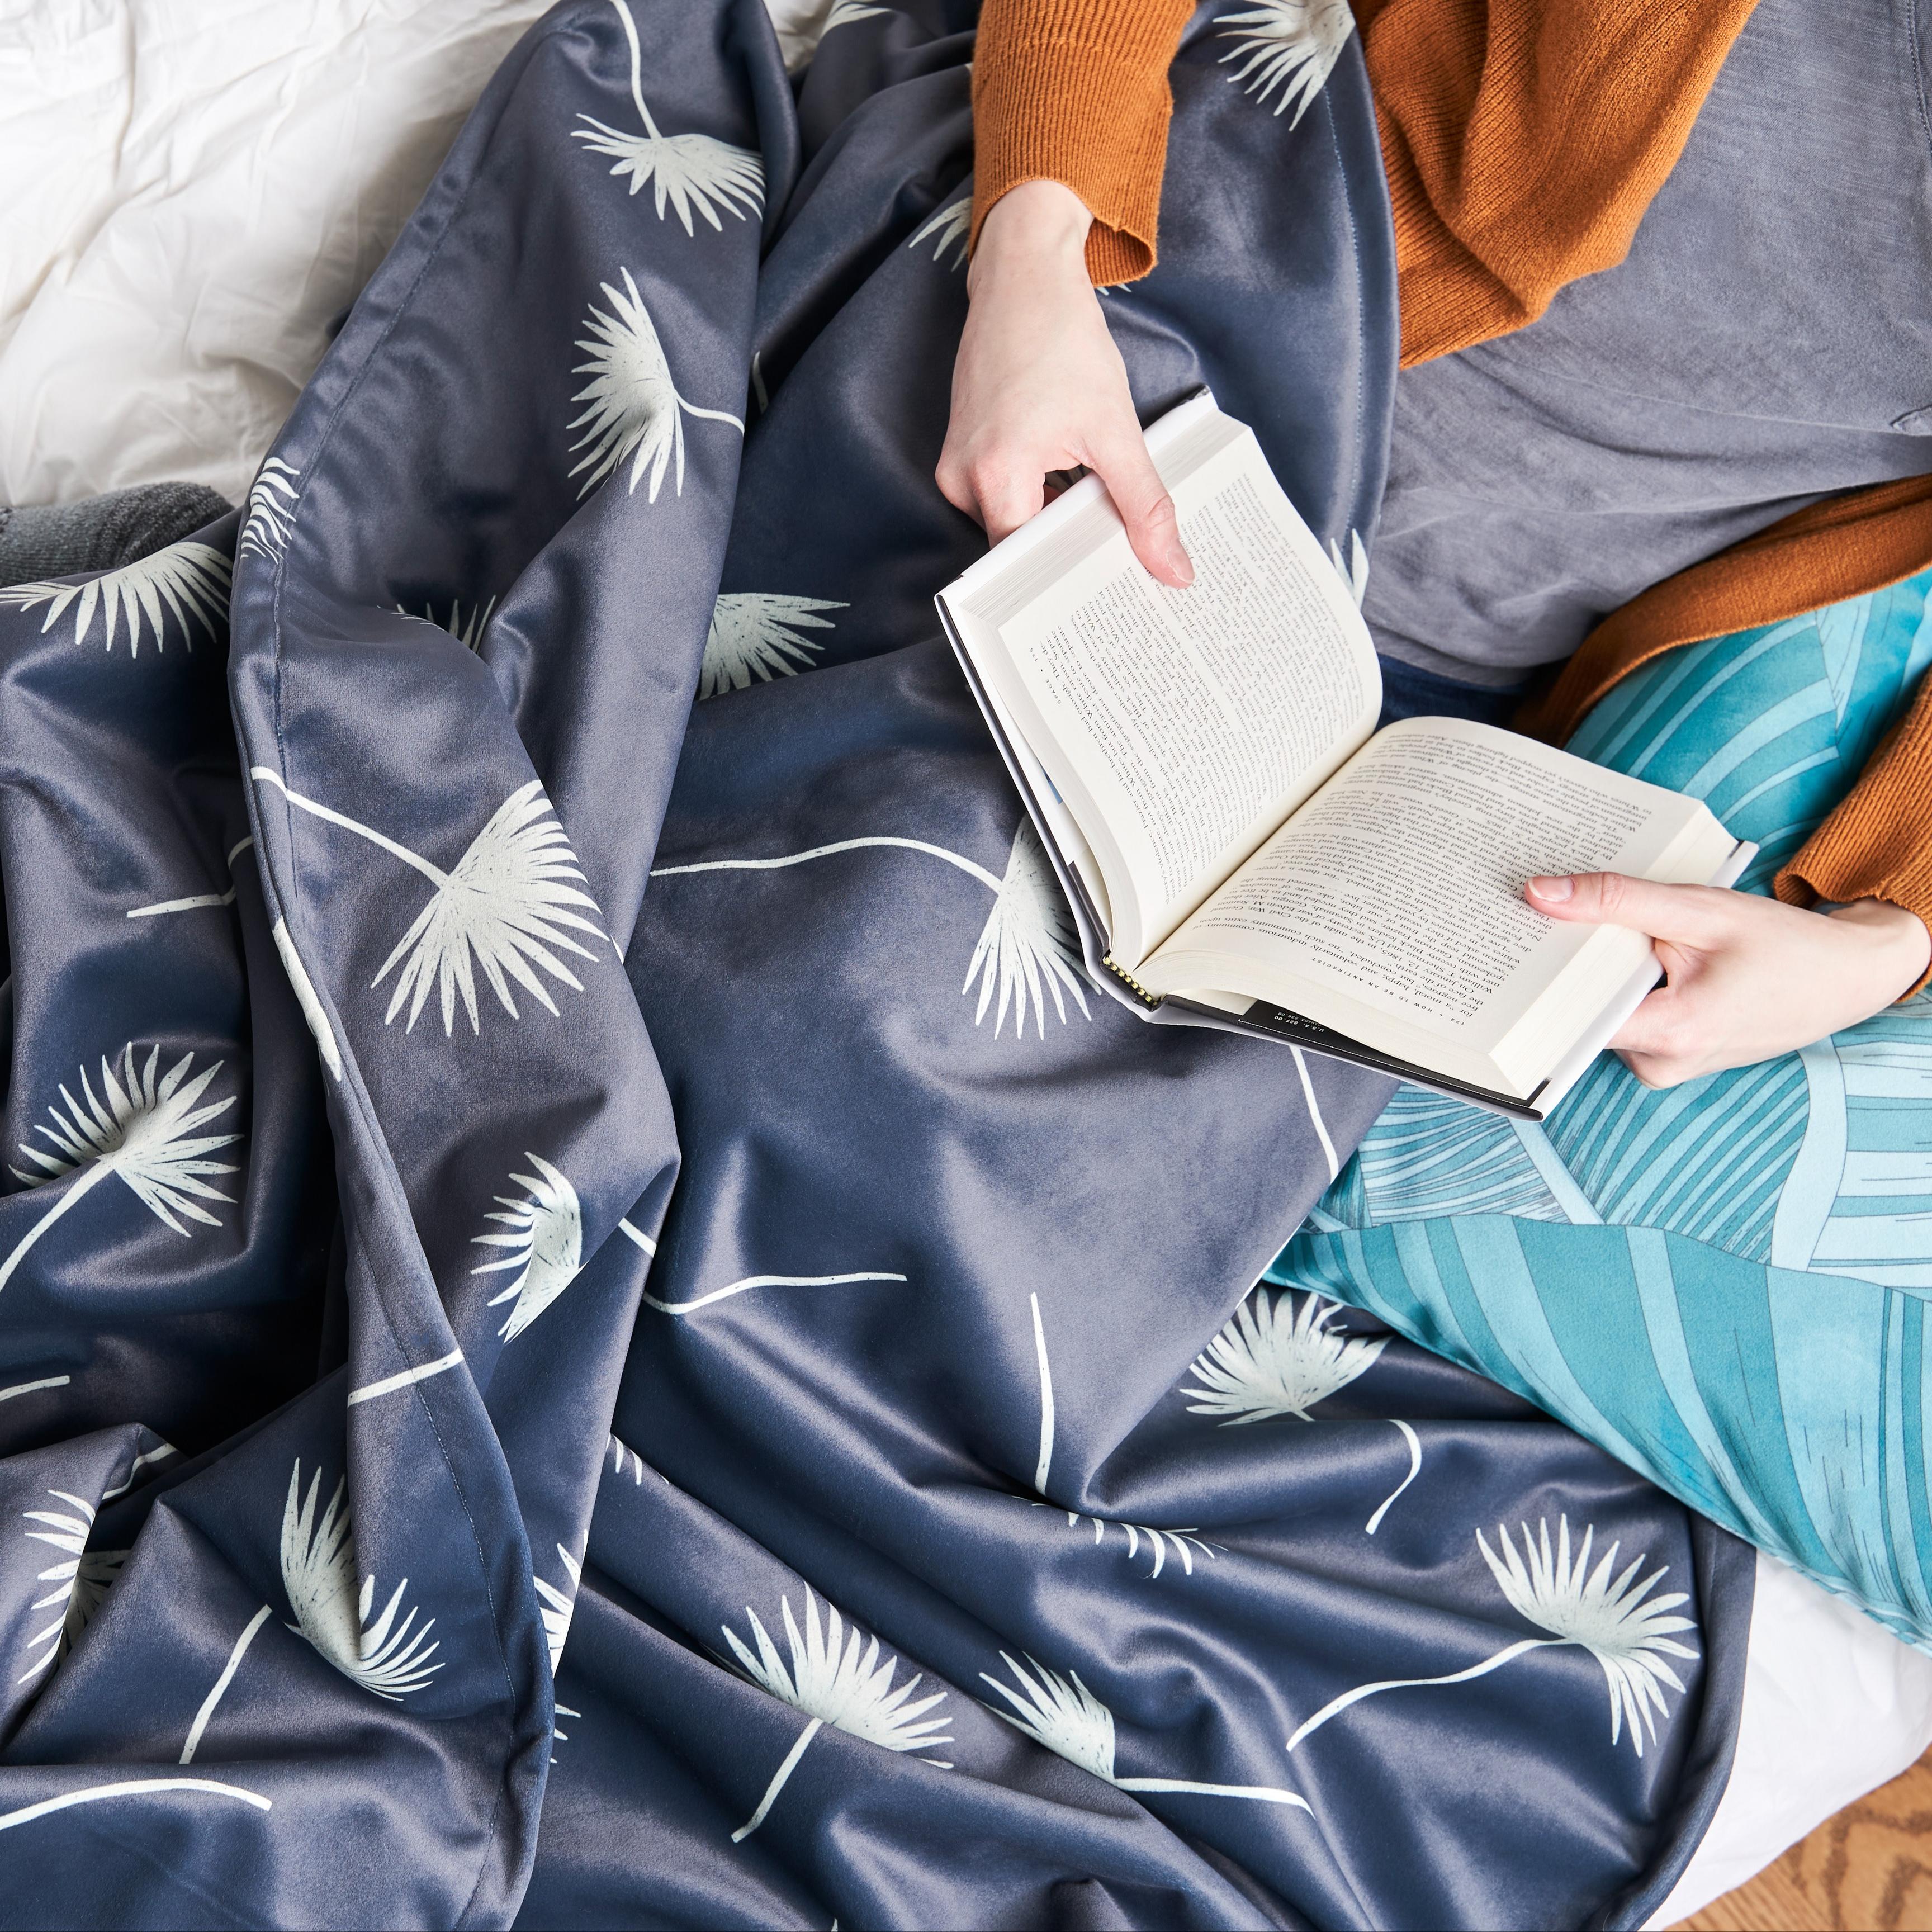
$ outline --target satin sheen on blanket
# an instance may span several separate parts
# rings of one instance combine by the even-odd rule
[[[1083,986],[1046,870],[937,631],[930,598],[982,543],[932,484],[964,299],[970,6],[842,4],[795,100],[760,8],[571,0],[520,44],[316,376],[237,518],[107,578],[0,595],[0,854],[8,908],[10,1191],[0,1199],[0,1922],[38,1925],[1402,1926],[1640,1924],[1682,1868],[1720,1792],[1736,1725],[1751,1582],[1746,1550],[1512,1394],[1312,1298],[1249,1290],[1384,1104],[1387,1082],[1260,1043],[1144,1029]],[[1251,423],[1309,523],[1344,556],[1372,532],[1396,362],[1391,242],[1366,80],[1354,43],[1308,51],[1266,9],[1198,17],[1181,54],[1161,271],[1108,302],[1145,414],[1205,382]]]

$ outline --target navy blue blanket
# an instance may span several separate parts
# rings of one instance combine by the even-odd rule
[[[513,54],[303,398],[240,516],[108,577],[0,596],[0,867],[6,894],[8,1183],[0,1227],[0,1922],[25,1925],[1544,1926],[1640,1923],[1695,1846],[1729,1766],[1750,1606],[1749,1552],[1515,1397],[1316,1298],[1250,1288],[1384,1105],[1386,1082],[1263,1043],[1143,1027],[1084,985],[1048,872],[938,635],[931,597],[983,543],[932,484],[964,302],[971,5],[841,4],[796,95],[756,1],[567,0]],[[1355,45],[1297,40],[1303,8],[1284,1],[1197,17],[1180,58],[1160,272],[1106,299],[1145,414],[1211,383],[1340,560],[1372,548],[1396,361],[1392,239],[1366,77]]]

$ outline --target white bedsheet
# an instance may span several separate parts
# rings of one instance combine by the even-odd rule
[[[1760,1552],[1750,1637],[1742,1713],[1732,1773],[1711,1826],[1684,1875],[1650,1924],[1666,1928],[1747,1880],[1837,1810],[1910,1766],[1932,1744],[1932,1658],[1900,1642],[1862,1612]]]
[[[65,501],[124,485],[172,478],[203,482],[238,501],[343,314],[395,238],[490,74],[550,0],[0,0],[0,503]],[[768,0],[788,62],[806,58],[834,0]]]
[[[122,485],[176,478],[206,482],[237,502],[343,313],[395,237],[491,71],[549,0],[0,0],[0,503],[64,501]],[[1824,1818],[1914,1761],[1932,1742],[1932,1663],[1776,1562],[1760,1558],[1737,1761],[1712,1830],[1655,1924],[1666,1925],[1751,1875]],[[789,63],[807,56],[833,0],[769,0]]]
[[[206,482],[236,501],[327,344],[328,324],[346,309],[397,235],[488,78],[544,0],[0,0],[0,502],[50,502],[170,476]]]

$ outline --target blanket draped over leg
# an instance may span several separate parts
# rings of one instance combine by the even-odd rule
[[[1048,873],[937,632],[932,596],[984,542],[932,484],[964,302],[971,6],[840,3],[796,92],[757,4],[568,0],[509,58],[300,403],[239,516],[106,577],[0,592],[0,856],[7,905],[9,1190],[0,1200],[0,1817],[9,1911],[35,1924],[1192,1925],[1638,1924],[1684,1865],[1720,1790],[1734,1733],[1750,1591],[1744,1547],[1516,1396],[1318,1298],[1252,1288],[1388,1100],[1386,1082],[1250,1040],[1142,1028],[1084,984]],[[1181,52],[1161,269],[1104,300],[1145,415],[1210,384],[1348,570],[1372,554],[1396,350],[1390,221],[1360,55],[1273,7],[1202,10]],[[1260,82],[1298,76],[1292,117]]]

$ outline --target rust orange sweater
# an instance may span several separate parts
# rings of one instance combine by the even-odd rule
[[[1676,163],[1700,106],[1755,0],[1354,0],[1376,102],[1396,230],[1405,366],[1507,333],[1536,320],[1565,283],[1622,261],[1651,200]],[[985,0],[973,76],[976,150],[973,234],[999,196],[1027,179],[1054,178],[1077,192],[1094,216],[1086,258],[1096,284],[1132,280],[1153,267],[1170,102],[1166,73],[1194,0]],[[1600,623],[1519,721],[1527,730],[1559,742],[1612,683],[1675,645],[1783,620],[1900,580],[1932,564],[1932,477],[1852,493],[1817,504],[1648,590]],[[1871,896],[1908,908],[1932,926],[1932,676],[1847,797],[1777,880],[1778,896],[1796,904]]]

